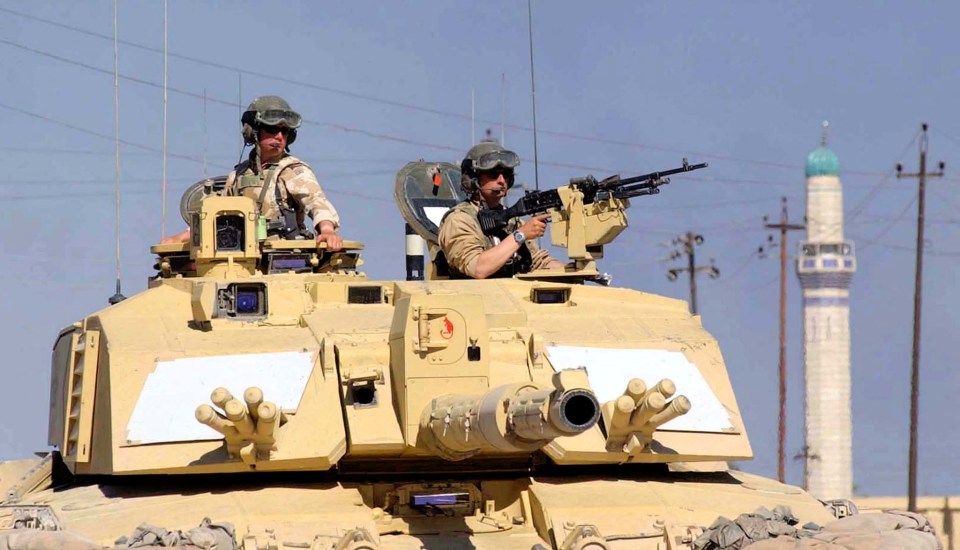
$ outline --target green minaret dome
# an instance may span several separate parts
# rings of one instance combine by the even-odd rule
[[[840,170],[840,165],[839,160],[835,153],[834,153],[823,145],[809,154],[805,166],[806,177],[819,176],[839,176]]]

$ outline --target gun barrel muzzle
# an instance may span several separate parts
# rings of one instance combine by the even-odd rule
[[[578,434],[595,426],[600,414],[600,405],[592,391],[580,388],[565,390],[543,388],[533,383],[518,383],[498,387],[478,396],[447,395],[434,399],[424,410],[421,420],[421,432],[424,444],[434,453],[448,460],[463,460],[482,450],[498,452],[528,452],[541,448],[555,438]]]

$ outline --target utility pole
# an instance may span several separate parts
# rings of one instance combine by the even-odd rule
[[[671,244],[675,246],[682,245],[682,250],[674,250],[668,259],[675,260],[686,254],[688,258],[688,266],[683,268],[672,268],[667,271],[667,278],[671,281],[676,281],[680,273],[689,272],[690,300],[690,314],[698,315],[696,277],[697,273],[707,273],[710,277],[715,279],[719,277],[719,270],[714,265],[714,260],[710,259],[710,266],[697,266],[695,258],[695,247],[702,244],[704,240],[703,235],[688,232],[672,240]]]
[[[789,223],[786,197],[782,197],[780,223],[776,224],[766,223],[768,217],[764,216],[765,228],[769,230],[779,230],[781,235],[779,244],[780,250],[780,297],[779,320],[779,412],[778,435],[778,478],[781,483],[785,481],[785,449],[786,427],[786,292],[786,265],[787,261],[786,240],[788,231],[805,229],[804,225]]]
[[[922,123],[922,132],[919,146],[920,156],[918,173],[903,173],[902,164],[898,163],[896,167],[897,178],[918,178],[918,206],[915,281],[911,378],[911,396],[909,458],[908,477],[908,510],[916,513],[918,433],[919,368],[922,290],[922,278],[925,214],[925,177],[942,177],[944,173],[945,163],[940,161],[937,172],[926,173],[926,157],[928,145],[928,123]]]

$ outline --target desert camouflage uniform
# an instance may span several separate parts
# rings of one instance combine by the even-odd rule
[[[464,201],[451,209],[444,217],[441,223],[439,233],[439,243],[450,269],[452,278],[474,277],[476,272],[476,264],[481,253],[495,246],[500,241],[483,234],[477,217],[481,206],[474,201]],[[531,239],[524,243],[532,259],[531,270],[541,269],[554,260],[547,251],[539,248]],[[523,223],[519,218],[512,218],[504,229],[502,238],[512,238],[511,234]],[[508,264],[491,277],[507,277],[513,274]]]
[[[275,182],[279,183],[279,190],[282,200],[297,212],[297,218],[301,229],[305,228],[304,214],[308,214],[316,227],[322,221],[330,221],[336,229],[340,224],[338,213],[322,190],[314,173],[310,167],[295,157],[286,155],[277,163],[263,165],[263,176],[262,180],[255,175],[251,160],[245,161],[236,166],[226,180],[226,195],[243,195],[258,201],[261,194],[261,181],[268,185],[261,212],[270,222],[282,217],[277,204]]]

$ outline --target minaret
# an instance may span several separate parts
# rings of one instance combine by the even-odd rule
[[[828,123],[824,121],[821,145],[808,156],[806,164],[806,217],[807,239],[800,243],[797,270],[803,292],[805,413],[804,481],[806,489],[819,499],[852,498],[852,441],[849,306],[849,287],[856,265],[853,243],[844,239],[842,190],[839,175],[839,159],[827,146]]]

